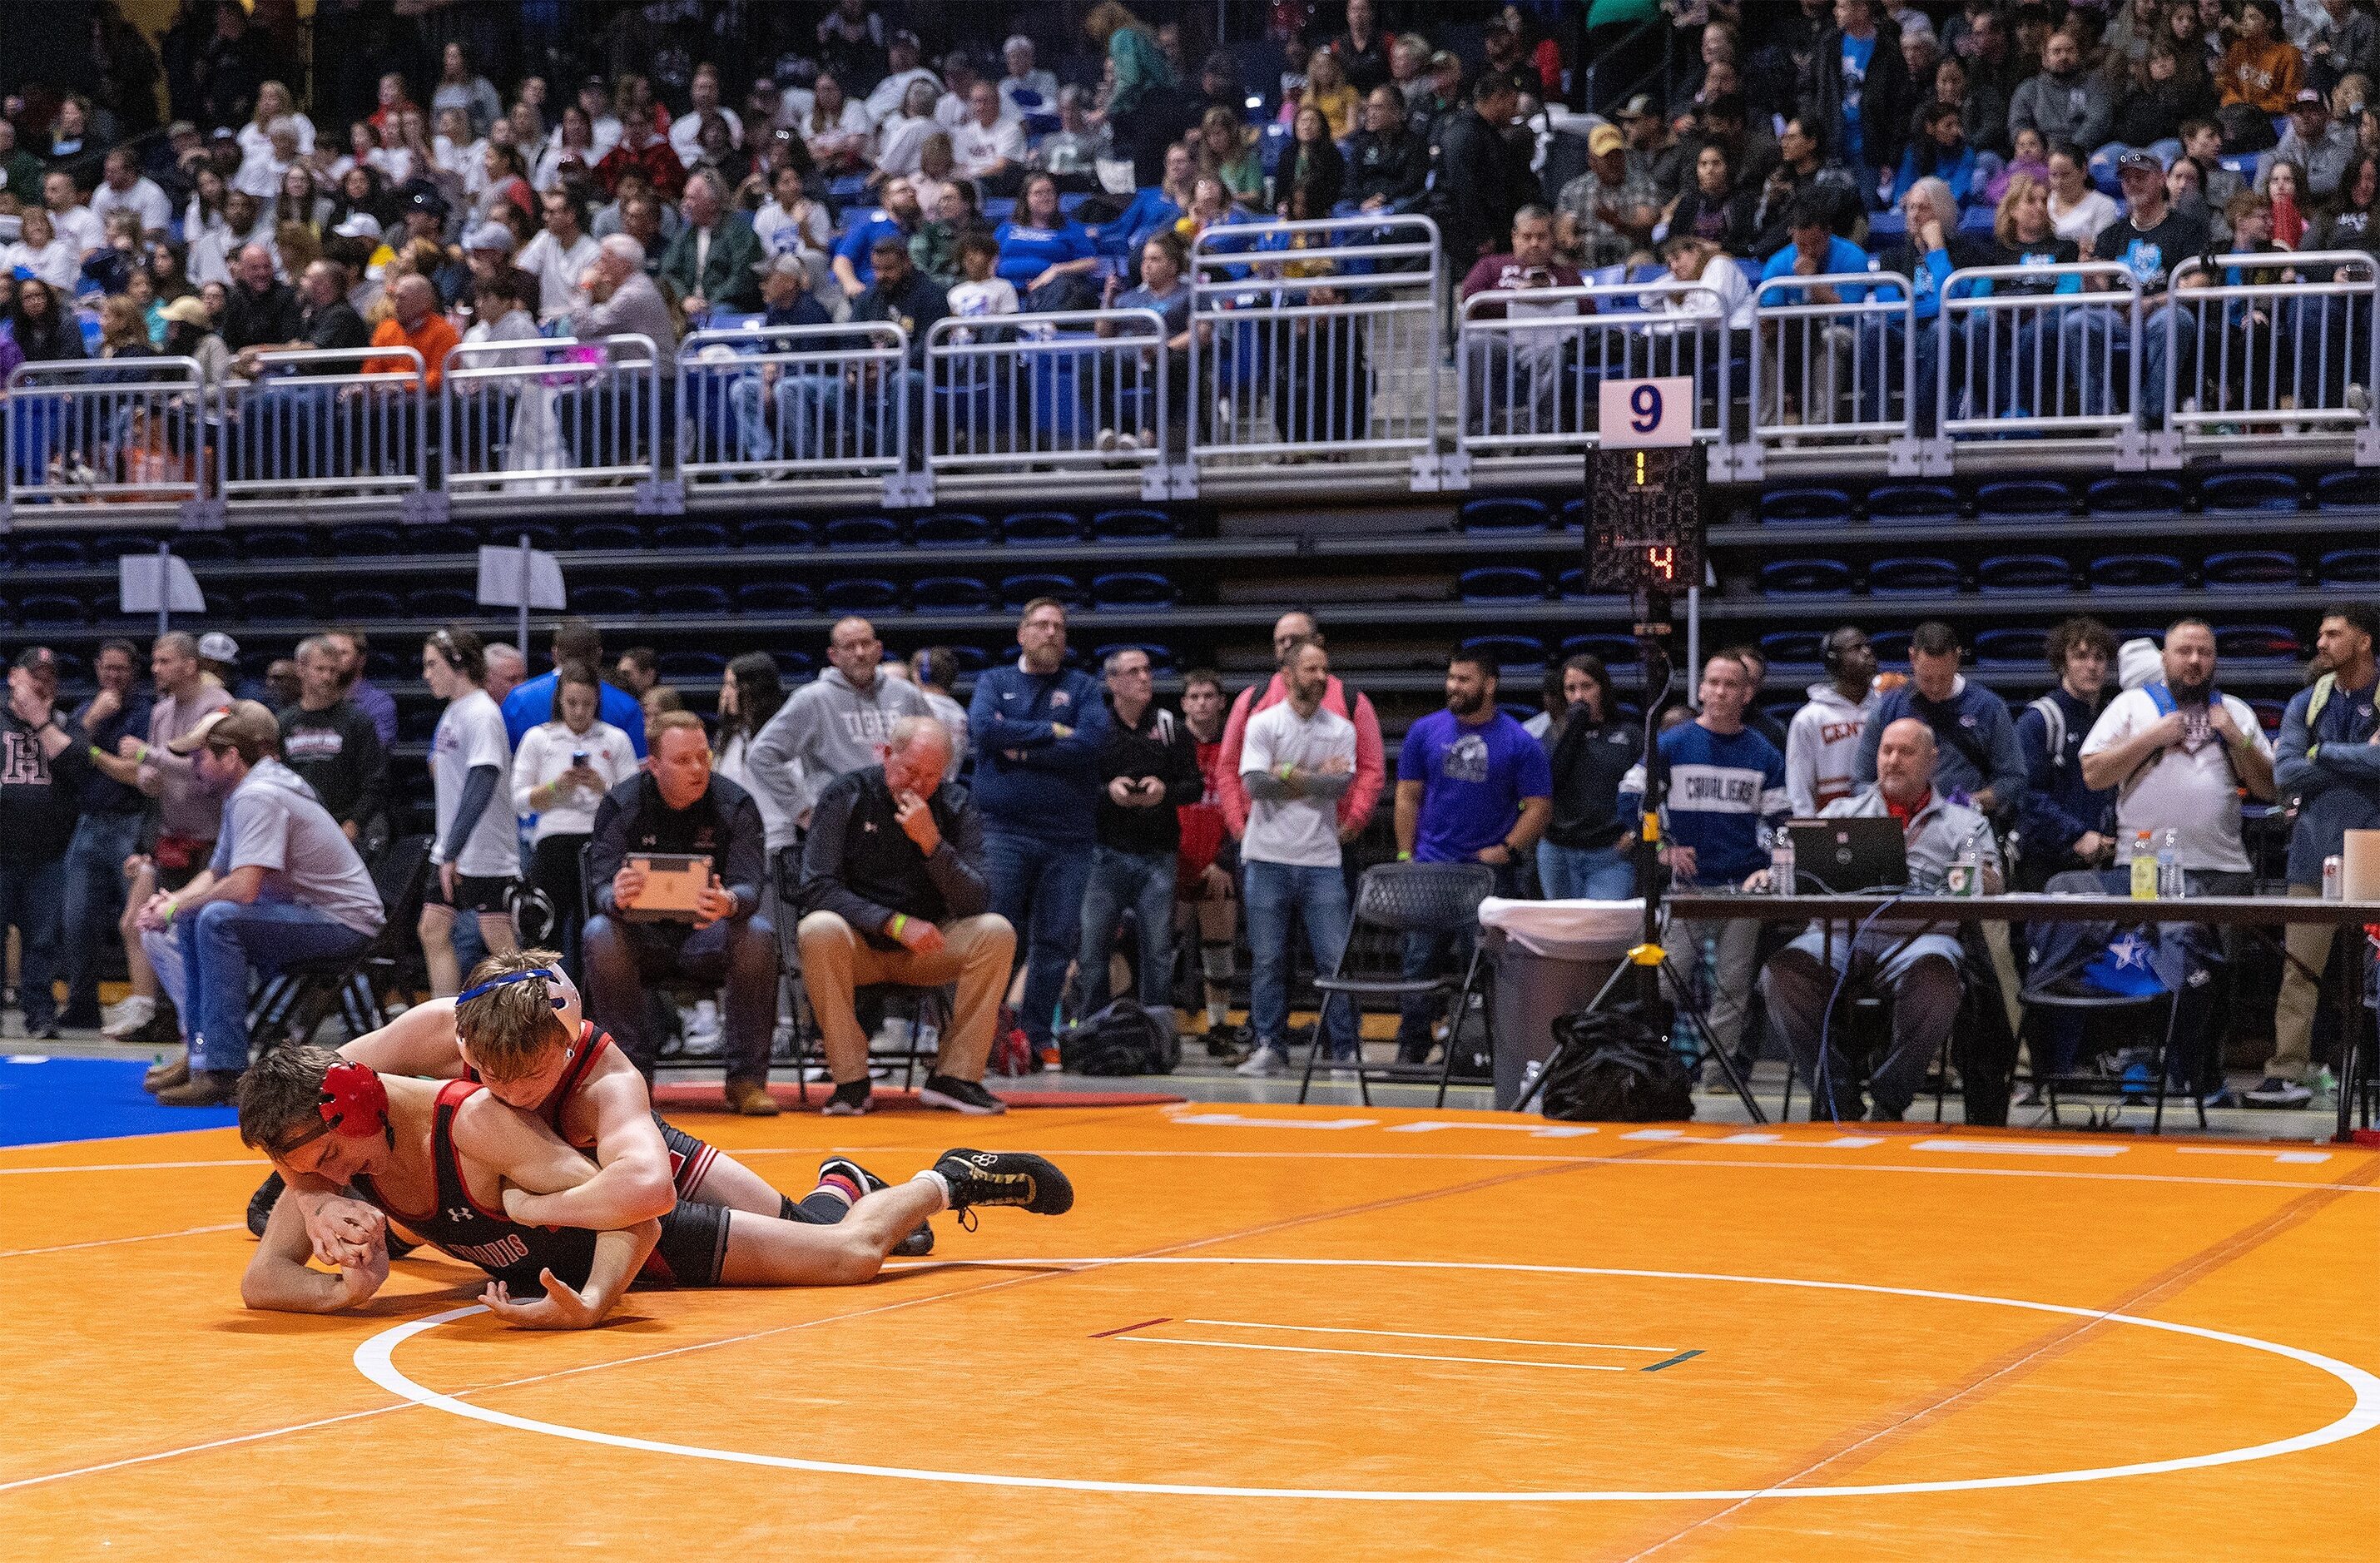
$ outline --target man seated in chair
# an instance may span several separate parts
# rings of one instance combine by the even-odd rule
[[[279,722],[257,701],[237,700],[208,715],[166,746],[174,755],[193,756],[200,783],[226,796],[214,853],[208,868],[176,891],[158,891],[137,914],[143,950],[182,1020],[188,1044],[187,1070],[166,1074],[153,1089],[163,1106],[220,1106],[231,1102],[249,1060],[249,1012],[250,966],[350,957],[365,949],[384,926],[385,915],[377,889],[351,842],[306,782],[281,762]]]
[[[777,956],[771,926],[759,913],[765,869],[764,832],[758,806],[744,788],[713,774],[711,748],[700,719],[686,711],[662,711],[648,724],[650,769],[613,788],[598,807],[586,867],[595,910],[581,937],[591,1014],[650,1079],[658,1053],[646,985],[673,980],[726,988],[727,1101],[740,1114],[769,1117],[777,1110],[765,1087],[776,1012]],[[651,859],[660,854],[710,858],[710,871],[690,907],[666,910],[646,902]]]
[[[1852,948],[1849,929],[1839,928],[1831,940],[1815,925],[1771,959],[1760,980],[1770,1024],[1812,1086],[1812,1116],[1857,1121],[1862,1115],[1842,1010],[1825,1026],[1829,1003],[1841,985],[1845,1000],[1861,987],[1890,998],[1893,1014],[1890,1044],[1869,1075],[1867,1120],[1892,1122],[1902,1119],[1954,1025],[1964,992],[1957,933],[1888,918],[1865,930]],[[1903,825],[1911,890],[1919,893],[1940,893],[1951,862],[1971,848],[1981,865],[1984,891],[1998,894],[2002,887],[2000,859],[1985,817],[1966,805],[1950,801],[1934,788],[1937,754],[1932,731],[1923,721],[1905,717],[1888,725],[1876,748],[1876,782],[1827,806],[1820,818],[1891,817]],[[1746,890],[1766,891],[1767,870],[1751,875]],[[1825,1057],[1818,1056],[1822,1026],[1828,1033]],[[1854,966],[1856,982],[1843,983],[1845,966]]]
[[[931,715],[908,715],[892,723],[881,764],[844,772],[816,795],[802,852],[798,941],[803,978],[835,1086],[822,1111],[829,1115],[864,1115],[871,1106],[868,1040],[854,1011],[856,989],[879,983],[930,987],[955,982],[956,1000],[934,1066],[918,1095],[923,1105],[970,1114],[1001,1114],[1005,1106],[981,1084],[1014,949],[1015,934],[1008,919],[991,911],[980,811],[965,791],[943,780],[953,760],[950,731]]]

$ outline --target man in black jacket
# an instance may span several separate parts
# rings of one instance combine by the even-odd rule
[[[1463,275],[1481,256],[1503,248],[1514,212],[1536,197],[1525,193],[1536,178],[1504,137],[1519,104],[1511,79],[1489,74],[1474,87],[1470,110],[1453,115],[1441,134],[1430,205],[1440,230],[1445,257],[1451,274]]]
[[[1805,68],[1802,88],[1802,103],[1859,179],[1863,202],[1875,205],[1880,173],[1897,170],[1917,97],[1900,49],[1900,30],[1896,23],[1878,15],[1875,0],[1835,0],[1836,25],[1819,38]]]
[[[990,911],[980,813],[965,791],[942,780],[953,760],[950,733],[935,718],[911,716],[893,723],[882,764],[844,773],[815,800],[803,848],[798,938],[803,978],[836,1085],[823,1109],[827,1115],[860,1115],[870,1109],[868,1041],[854,1011],[859,987],[888,983],[919,987],[956,983],[956,1000],[931,1072],[919,1092],[922,1104],[969,1114],[997,1114],[1006,1108],[980,1084],[1012,962],[1016,936],[1009,920]]]
[[[1199,801],[1205,789],[1194,741],[1182,720],[1155,705],[1149,655],[1135,647],[1112,651],[1105,660],[1106,700],[1111,717],[1098,759],[1102,794],[1098,811],[1098,839],[1081,912],[1082,939],[1077,962],[1081,1014],[1092,1014],[1108,1001],[1110,959],[1123,908],[1134,909],[1138,933],[1140,1002],[1170,1015],[1173,909],[1180,835],[1178,807]]]
[[[13,925],[20,940],[18,993],[28,1037],[47,1039],[59,1034],[53,975],[57,960],[66,854],[75,828],[83,753],[57,720],[55,706],[58,671],[49,649],[35,646],[20,653],[7,677],[7,700],[0,714],[0,941]]]
[[[597,914],[585,926],[582,941],[589,1012],[650,1079],[657,1054],[646,987],[656,980],[676,979],[726,987],[727,1102],[747,1116],[772,1116],[778,1111],[765,1086],[777,1005],[777,954],[771,923],[759,914],[766,861],[762,822],[756,803],[740,785],[712,774],[710,747],[700,719],[686,711],[663,711],[649,723],[650,769],[609,792],[597,809],[586,870]],[[645,865],[659,853],[710,857],[711,873],[690,912],[640,906],[650,877]]]
[[[1400,213],[1411,212],[1422,198],[1429,171],[1428,145],[1408,127],[1402,96],[1394,87],[1384,85],[1374,90],[1365,102],[1361,127],[1352,139],[1348,159],[1349,172],[1346,198],[1363,212]]]
[[[278,713],[283,762],[312,786],[318,798],[351,842],[360,842],[384,810],[387,762],[374,725],[345,695],[345,660],[325,636],[314,636],[300,642],[296,651],[302,688],[298,701]]]

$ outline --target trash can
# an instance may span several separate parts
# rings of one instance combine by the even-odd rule
[[[1479,914],[1488,955],[1494,964],[1493,1029],[1494,1107],[1509,1111],[1523,1094],[1530,1062],[1543,1063],[1553,1049],[1552,1024],[1559,1016],[1585,1008],[1625,961],[1627,951],[1642,939],[1642,901],[1522,901],[1490,897],[1482,903]]]

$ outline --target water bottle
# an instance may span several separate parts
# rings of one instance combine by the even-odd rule
[[[1770,853],[1770,893],[1779,896],[1791,896],[1797,891],[1797,872],[1795,848],[1789,832],[1780,829],[1774,836]]]
[[[2155,900],[2159,887],[2157,863],[2152,848],[2152,830],[2143,829],[2135,831],[2130,860],[2130,888],[2131,900]]]
[[[2187,892],[2180,852],[2177,829],[2168,828],[2163,833],[2156,854],[2157,895],[2159,899],[2182,899]]]

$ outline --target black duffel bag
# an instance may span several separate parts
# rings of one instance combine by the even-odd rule
[[[1646,1023],[1635,1005],[1626,1004],[1565,1014],[1551,1023],[1560,1048],[1544,1084],[1540,1108],[1546,1118],[1568,1121],[1645,1122],[1691,1120],[1694,1110],[1694,1074],[1670,1046],[1667,1036]]]
[[[1059,1037],[1062,1067],[1068,1072],[1088,1076],[1123,1076],[1172,1073],[1180,1060],[1180,1041],[1171,1014],[1150,1010],[1129,997],[1119,997],[1080,1023],[1062,1031]]]

